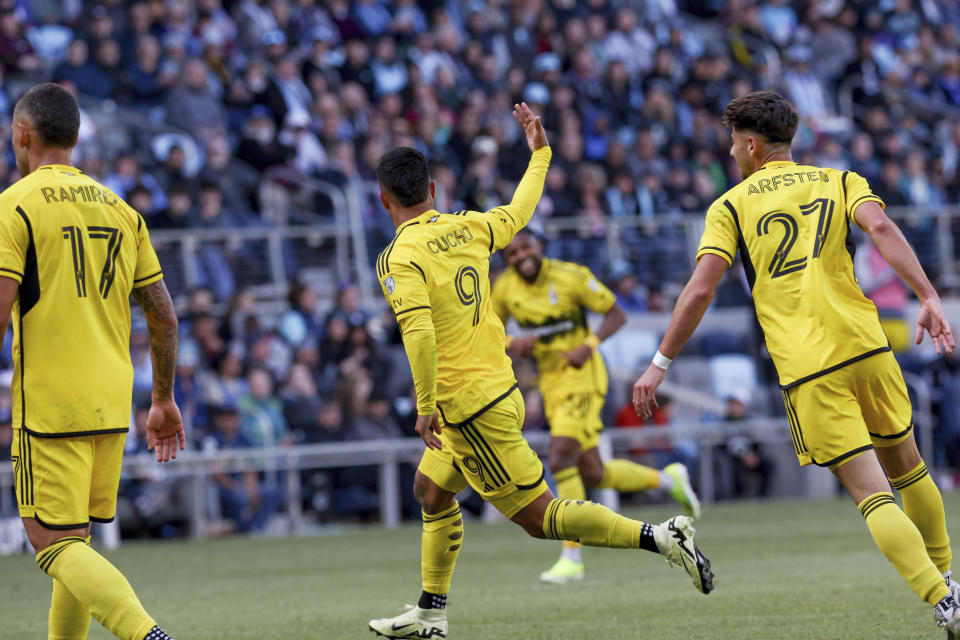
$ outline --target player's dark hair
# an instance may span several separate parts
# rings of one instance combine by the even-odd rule
[[[415,149],[408,147],[396,147],[383,155],[377,167],[377,178],[380,186],[396,199],[399,204],[404,207],[412,207],[427,199],[430,179],[428,163],[424,155]]]
[[[15,113],[23,113],[31,123],[43,146],[64,149],[72,148],[77,140],[80,123],[79,107],[76,98],[64,88],[54,83],[45,83],[36,86],[27,91],[16,104]]]
[[[722,119],[724,125],[739,131],[748,130],[759,134],[772,143],[791,142],[796,132],[799,119],[798,114],[788,100],[775,91],[757,91],[732,100],[728,105]]]

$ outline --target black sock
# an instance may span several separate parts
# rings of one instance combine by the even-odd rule
[[[446,609],[447,594],[434,594],[424,591],[423,591],[418,603],[418,607],[422,609]]]
[[[653,525],[648,523],[644,523],[641,530],[640,541],[640,548],[657,553],[661,552],[660,551],[655,541]]]
[[[148,633],[143,640],[173,640],[173,638],[165,632],[158,626],[154,626]]]

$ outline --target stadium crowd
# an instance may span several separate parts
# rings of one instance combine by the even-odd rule
[[[0,0],[0,128],[7,132],[16,88],[51,79],[78,93],[84,113],[75,162],[142,211],[151,230],[214,229],[275,224],[259,215],[258,184],[275,167],[341,185],[372,178],[381,153],[396,145],[414,146],[427,155],[446,210],[485,209],[508,199],[529,157],[510,109],[521,99],[541,111],[557,148],[536,221],[566,220],[547,246],[549,254],[585,264],[615,286],[627,311],[661,310],[663,283],[681,283],[689,271],[685,230],[668,222],[702,210],[739,178],[719,116],[730,99],[759,88],[778,88],[796,104],[803,121],[794,146],[798,161],[859,171],[888,205],[917,207],[905,230],[934,280],[940,269],[931,212],[960,202],[960,7],[950,0],[693,1],[675,0],[353,0],[109,0],[99,1]],[[292,280],[287,313],[265,324],[237,268],[246,255],[210,244],[195,257],[204,288],[173,290],[186,300],[176,394],[199,447],[280,445],[411,435],[413,401],[393,320],[361,306],[356,284],[339,282],[336,301],[319,300],[310,285]],[[277,480],[226,474],[215,478],[223,511],[239,531],[261,528],[280,501]],[[348,469],[305,480],[307,506],[375,513],[375,474]],[[110,130],[98,127],[91,113],[118,109],[141,113],[161,133],[147,145],[118,117]],[[371,257],[394,235],[391,223],[373,196],[362,205]],[[150,394],[150,369],[145,329],[135,325],[132,348],[138,394]],[[627,253],[612,261],[604,249],[607,226],[612,219],[631,222],[622,239]],[[130,503],[150,525],[151,487],[127,486]],[[9,146],[0,153],[0,187],[18,179]],[[317,200],[317,215],[332,216],[331,204]],[[529,421],[534,428],[543,422],[532,401]],[[947,370],[948,387],[960,378]],[[734,291],[731,304],[747,301]]]

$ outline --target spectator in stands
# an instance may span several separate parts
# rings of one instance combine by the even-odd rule
[[[78,87],[82,87],[85,95],[100,99],[110,98],[115,85],[110,77],[89,59],[89,51],[88,44],[82,38],[76,38],[69,45],[66,59],[57,65],[53,73],[53,82],[68,80]]]
[[[317,413],[322,403],[315,380],[308,366],[301,363],[296,363],[291,366],[288,375],[279,395],[283,404],[283,415],[296,441],[303,442],[309,438],[309,434],[315,427]]]
[[[226,121],[226,114],[220,101],[210,93],[207,78],[208,69],[204,61],[198,58],[190,58],[185,64],[180,84],[170,91],[166,100],[166,121],[170,124],[184,129],[192,135],[201,139],[221,129]]]
[[[269,519],[281,506],[284,494],[279,486],[262,481],[254,470],[242,472],[220,473],[211,475],[217,487],[223,515],[235,523],[235,530],[239,533],[262,531]],[[240,414],[235,406],[225,404],[214,408],[211,413],[212,437],[218,449],[248,449],[256,447],[246,436],[241,428]]]
[[[243,128],[243,136],[237,150],[237,157],[256,169],[262,172],[272,167],[284,164],[292,157],[292,150],[278,142],[276,134],[276,127],[267,108],[261,105],[256,105],[251,109],[250,116]]]
[[[209,373],[203,376],[201,393],[203,403],[209,406],[230,405],[238,405],[249,392],[248,380],[243,376],[243,348],[239,345],[233,345],[221,350]]]
[[[24,25],[17,15],[17,11],[6,4],[0,12],[0,68],[6,75],[15,72],[37,73],[43,68],[43,60],[35,54],[33,47],[25,34]]]
[[[290,445],[294,440],[283,414],[283,404],[274,393],[274,384],[273,377],[269,370],[259,367],[254,367],[247,374],[248,393],[242,396],[237,404],[241,415],[241,430],[248,440],[256,446]]]
[[[774,464],[754,439],[744,434],[736,434],[727,440],[724,451],[732,463],[732,497],[747,498],[766,497],[770,489],[770,482],[774,469]],[[736,422],[749,419],[751,395],[748,389],[737,389],[726,401],[726,412],[722,420],[729,422]]]
[[[617,304],[625,311],[631,313],[642,313],[648,311],[644,293],[632,266],[627,261],[622,261],[612,266],[610,280],[612,284],[612,289],[616,296]]]
[[[290,309],[283,314],[278,324],[278,332],[294,348],[299,347],[308,341],[315,342],[320,334],[320,325],[317,315],[317,305],[318,301],[316,293],[309,284],[299,281],[295,281],[289,286],[288,297],[288,302]]]

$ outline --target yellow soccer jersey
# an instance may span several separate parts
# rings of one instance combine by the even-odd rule
[[[551,155],[549,146],[535,152],[510,204],[485,212],[463,211],[451,214],[428,211],[400,226],[394,239],[377,259],[377,272],[385,297],[400,325],[415,384],[419,415],[429,415],[438,410],[446,424],[454,426],[465,422],[509,394],[516,385],[510,361],[504,352],[504,327],[490,306],[489,257],[493,252],[507,245],[532,216],[541,194]]]
[[[615,304],[615,296],[607,287],[600,283],[586,267],[567,262],[544,258],[536,280],[530,284],[512,268],[507,269],[495,282],[492,297],[493,307],[501,322],[506,323],[512,315],[526,335],[536,335],[538,339],[534,349],[534,354],[540,377],[540,386],[545,395],[560,390],[592,390],[605,395],[607,388],[607,379],[604,362],[598,351],[594,351],[589,361],[579,370],[567,366],[563,354],[581,345],[589,332],[586,314],[587,309],[604,315]]]
[[[768,163],[713,203],[706,214],[706,226],[696,259],[709,252],[731,262],[739,250],[768,348],[778,371],[781,387],[788,388],[868,356],[891,349],[880,325],[875,305],[862,294],[853,271],[853,245],[849,229],[857,206],[871,200],[883,205],[882,201],[872,193],[866,180],[854,172],[799,165],[784,160]]]
[[[127,432],[130,421],[133,375],[129,352],[131,323],[129,297],[132,289],[161,280],[162,273],[142,217],[117,196],[74,167],[51,165],[39,168],[0,194],[0,275],[20,282],[18,296],[11,312],[14,332],[13,425],[39,437]]]

